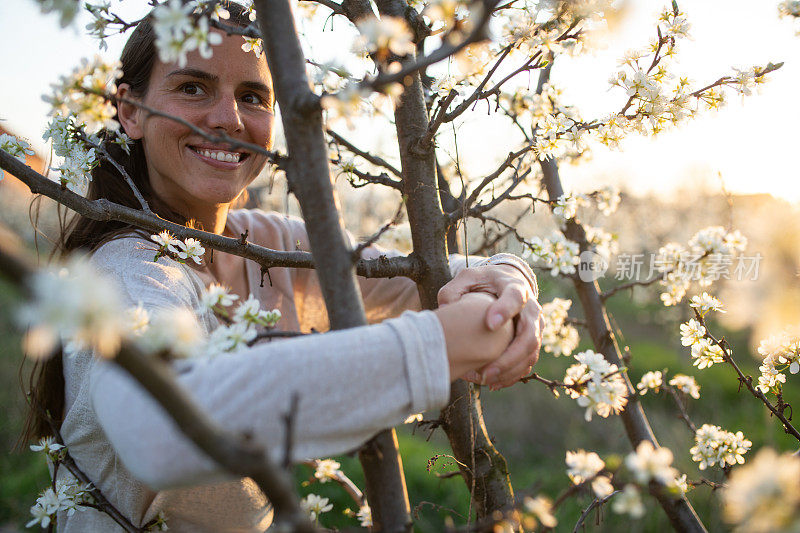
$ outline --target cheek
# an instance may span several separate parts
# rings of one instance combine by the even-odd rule
[[[252,132],[253,142],[268,149],[271,149],[273,140],[273,133],[274,115],[270,114],[265,117],[261,117],[257,120],[254,120],[253,124],[250,130]]]

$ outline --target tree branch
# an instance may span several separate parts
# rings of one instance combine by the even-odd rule
[[[634,449],[644,440],[650,441],[657,448],[658,444],[640,402],[631,401],[637,394],[628,377],[623,357],[611,328],[607,312],[596,281],[583,281],[573,275],[572,281],[581,302],[589,331],[596,352],[601,353],[611,363],[622,369],[620,373],[628,390],[629,401],[625,409],[619,415],[624,425],[629,441]],[[705,528],[685,496],[673,497],[657,487],[651,487],[651,493],[659,502],[673,527],[678,531],[705,532]],[[557,162],[551,158],[540,161],[543,173],[543,180],[549,199],[553,201],[563,195],[563,189],[559,175]],[[581,251],[589,250],[589,245],[584,228],[573,219],[568,221],[563,231],[566,238],[579,244]],[[550,67],[540,75],[538,89],[540,92],[549,77]]]
[[[782,424],[786,433],[791,435],[800,442],[800,432],[794,427],[781,410],[772,404],[763,392],[752,384],[753,380],[752,376],[746,376],[732,357],[732,351],[728,345],[724,338],[718,340],[710,332],[702,315],[695,310],[695,314],[698,320],[706,329],[706,336],[722,349],[725,361],[730,364],[735,371],[738,377],[738,381],[745,386],[750,393],[764,404],[769,410]]]
[[[272,504],[280,520],[305,533],[315,532],[316,528],[309,523],[294,494],[293,481],[287,473],[274,465],[266,452],[248,439],[232,434],[220,426],[195,404],[186,390],[176,379],[173,371],[164,360],[145,355],[134,345],[124,343],[113,362],[130,374],[165,410],[185,435],[224,469],[235,475],[252,478]],[[26,284],[35,270],[18,251],[14,250],[7,242],[0,240],[0,275],[20,285]]]
[[[156,234],[166,229],[180,239],[194,238],[217,250],[243,257],[255,261],[264,269],[275,267],[308,268],[315,268],[315,262],[310,252],[301,251],[277,251],[244,241],[194,229],[173,223],[142,211],[108,201],[104,199],[89,200],[65,188],[33,170],[6,152],[0,149],[0,168],[9,172],[26,184],[32,193],[46,196],[88,218],[100,221],[120,221]],[[388,258],[384,257],[368,260],[359,260],[356,265],[358,274],[367,277],[388,277],[403,276],[415,279],[418,275],[420,266],[418,260],[412,256]]]

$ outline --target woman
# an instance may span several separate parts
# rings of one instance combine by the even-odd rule
[[[411,313],[366,327],[259,345],[240,352],[203,361],[181,361],[176,367],[179,379],[206,412],[230,430],[247,432],[278,458],[283,452],[283,416],[293,395],[299,394],[293,450],[295,460],[328,456],[352,450],[379,431],[399,423],[410,414],[441,407],[447,402],[450,382],[460,377],[480,378],[496,387],[510,384],[529,371],[538,351],[539,307],[535,302],[535,279],[527,266],[511,255],[485,259],[486,266],[466,270],[443,290],[440,310]],[[118,121],[135,142],[130,157],[114,150],[153,209],[163,217],[234,237],[247,232],[251,241],[275,249],[309,249],[303,222],[276,214],[230,208],[266,163],[263,155],[211,143],[181,123],[145,112],[136,102],[172,114],[202,129],[269,148],[272,142],[273,104],[270,75],[264,57],[241,51],[242,37],[224,35],[208,60],[193,52],[183,67],[158,61],[150,21],[143,21],[133,33],[122,54],[123,77],[118,81]],[[91,353],[81,352],[63,359],[63,396],[59,390],[58,359],[43,371],[35,397],[54,413],[62,413],[61,433],[75,461],[120,512],[137,525],[146,523],[165,510],[171,531],[264,531],[272,519],[268,506],[250,479],[233,479],[204,456],[136,383],[111,363],[94,359]],[[119,223],[101,223],[79,218],[65,236],[63,250],[90,249],[95,266],[118,282],[130,305],[140,304],[151,312],[162,308],[185,307],[194,311],[206,335],[218,321],[200,305],[200,291],[212,281],[226,285],[243,300],[253,293],[265,307],[282,310],[281,329],[307,331],[326,327],[324,307],[314,271],[271,268],[271,285],[260,287],[260,272],[254,263],[218,251],[197,267],[163,258],[154,263],[151,243],[131,228]],[[359,280],[371,323],[420,307],[415,286],[408,278]],[[89,194],[137,207],[135,199],[111,166],[105,163],[95,171]],[[59,531],[121,531],[109,517],[91,508],[59,519]],[[246,15],[233,3],[230,22],[246,26]],[[510,318],[521,311],[515,336]],[[457,270],[463,270],[464,258],[452,257]],[[364,255],[371,258],[381,252],[371,247]],[[487,290],[501,296],[496,298],[475,291]],[[49,401],[41,392],[55,393]]]

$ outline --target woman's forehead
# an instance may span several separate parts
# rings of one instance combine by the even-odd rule
[[[181,66],[176,63],[164,63],[158,60],[154,67],[154,75],[165,80],[178,75],[183,75],[204,78],[223,83],[246,84],[258,83],[272,87],[271,76],[267,65],[264,53],[257,55],[252,51],[245,52],[241,47],[245,42],[241,36],[235,35],[228,35],[223,33],[223,41],[218,45],[211,46],[212,57],[204,58],[197,49],[187,54],[185,66]]]

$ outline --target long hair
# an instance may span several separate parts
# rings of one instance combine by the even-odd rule
[[[20,368],[20,377],[28,402],[28,411],[24,427],[18,442],[18,448],[39,437],[54,436],[53,426],[60,427],[64,415],[65,399],[62,353],[56,353],[52,358],[34,364],[25,386],[24,370]],[[120,58],[122,75],[115,84],[128,84],[133,98],[145,98],[152,71],[157,58],[154,29],[149,15],[139,23],[127,41]],[[166,220],[191,227],[199,226],[194,221],[172,209],[155,194],[149,179],[142,140],[134,140],[129,154],[113,141],[114,134],[102,131],[103,147],[113,159],[123,167],[154,213]],[[115,221],[97,221],[77,214],[68,221],[59,216],[60,227],[59,236],[55,243],[54,255],[62,258],[77,250],[92,252],[106,242],[136,229],[129,224]],[[137,209],[140,205],[131,188],[112,164],[104,159],[93,169],[86,197],[91,200],[106,199],[114,203]],[[238,3],[228,1],[222,3],[231,16],[225,23],[238,27],[246,27],[250,24],[249,11]],[[246,190],[236,202],[246,201]]]

